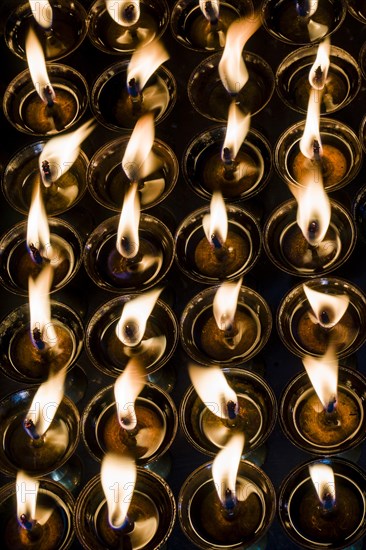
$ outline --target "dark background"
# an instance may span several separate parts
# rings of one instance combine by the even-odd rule
[[[165,65],[173,74],[177,82],[178,100],[173,110],[166,120],[156,127],[156,137],[170,145],[180,162],[190,140],[198,133],[214,124],[197,113],[190,104],[187,94],[187,83],[191,72],[206,55],[188,50],[174,41],[169,26],[162,39],[171,57]],[[277,337],[275,322],[271,337],[261,355],[255,358],[254,368],[263,373],[278,397],[289,379],[302,370],[301,361],[289,353]],[[262,251],[259,261],[243,282],[255,289],[268,301],[275,321],[277,307],[283,296],[300,281],[281,272],[273,266]],[[296,449],[283,435],[278,424],[267,442],[267,457],[263,467],[277,490],[282,480],[291,468],[312,457]],[[93,284],[82,267],[76,278],[62,291],[52,298],[69,304],[82,315],[85,326],[99,305],[113,298],[114,294],[102,291]],[[258,130],[274,145],[281,133],[292,124],[305,118],[284,105],[275,92],[266,108],[252,118],[251,127]],[[158,207],[148,211],[168,222],[172,231],[187,214],[207,203],[193,195],[180,173],[176,187],[170,196]],[[88,402],[102,387],[113,383],[113,379],[103,375],[90,363],[84,351],[76,367],[68,376],[68,391],[74,397],[78,391],[86,393],[77,404],[81,413]],[[184,480],[196,467],[209,459],[189,446],[180,430],[171,448],[172,472],[167,480],[177,496]],[[101,72],[120,58],[98,51],[87,38],[77,51],[60,61],[78,69],[84,76],[90,86]],[[97,223],[115,214],[99,206],[87,192],[81,203],[61,216],[75,226],[85,239]],[[255,199],[241,205],[260,216],[262,225],[277,204],[291,197],[285,184],[274,172],[268,185]],[[4,1],[0,7],[0,100],[13,77],[26,68],[26,64],[8,50],[2,35],[4,23],[14,1]],[[245,49],[260,55],[270,64],[274,72],[284,57],[296,48],[276,41],[262,27],[248,42]],[[204,287],[187,279],[173,266],[167,277],[165,293],[178,317],[189,300]],[[360,48],[366,40],[366,27],[348,14],[342,26],[331,38],[332,44],[344,48],[358,60]],[[0,163],[2,172],[10,157],[22,147],[39,139],[17,132],[0,112]],[[365,247],[361,227],[355,251],[346,265],[333,274],[353,282],[366,292]],[[365,79],[357,97],[348,107],[331,116],[348,124],[358,134],[360,124],[366,112]],[[186,368],[187,359],[179,346],[170,364],[176,371],[177,380],[172,395],[178,408],[182,396],[189,383]],[[84,143],[83,148],[89,158],[101,146],[120,134],[99,126]],[[351,210],[357,192],[365,185],[365,167],[346,189],[332,195]],[[267,548],[286,550],[298,548],[288,539],[276,519],[269,531]],[[95,474],[99,472],[99,465],[88,454],[81,441],[77,451],[83,465],[81,482],[74,494]],[[0,199],[0,234],[24,217],[11,208],[1,194]],[[0,318],[26,300],[0,288]],[[182,535],[178,522],[168,543],[168,550],[192,550],[192,544]],[[0,375],[0,396],[21,388],[21,384],[13,382]],[[354,359],[359,370],[366,374],[364,346]],[[366,467],[366,453],[362,446],[359,465]],[[86,9],[92,3],[88,0],[80,0]],[[5,483],[10,480],[0,475],[0,483]],[[83,120],[90,118],[92,113],[88,110]],[[76,540],[72,548],[81,548]],[[174,5],[173,0],[167,0],[170,6]]]

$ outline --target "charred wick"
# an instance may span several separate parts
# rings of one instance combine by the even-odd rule
[[[48,161],[46,160],[45,159],[42,163],[42,171],[45,178],[47,182],[51,183],[52,182],[52,178],[51,169]]]
[[[135,17],[135,5],[132,3],[131,2],[124,10],[124,19],[128,22],[132,23]]]
[[[205,10],[210,20],[211,25],[217,25],[218,23],[218,19],[216,15],[215,16],[215,11],[212,5],[212,2],[210,1],[206,1],[205,4]]]
[[[45,344],[43,340],[42,341],[42,336],[41,332],[38,327],[37,327],[33,329],[32,334],[34,344],[37,348],[40,351],[45,350]]]
[[[33,243],[32,243],[29,245],[29,249],[33,260],[37,265],[41,265],[43,262],[44,261],[38,248],[37,249]]]

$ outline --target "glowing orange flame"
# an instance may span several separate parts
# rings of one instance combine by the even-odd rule
[[[318,358],[307,356],[303,358],[303,363],[312,385],[316,393],[324,408],[327,409],[330,404],[336,402],[337,397],[338,375],[338,361],[333,347],[330,347],[322,358]]]
[[[39,486],[39,480],[28,475],[22,471],[18,471],[16,479],[17,516],[19,520],[23,514],[28,522],[33,522],[36,518],[36,509],[37,497]]]
[[[127,82],[128,84],[133,78],[138,84],[139,91],[142,91],[146,83],[153,73],[157,70],[160,65],[169,59],[169,55],[160,41],[156,40],[149,43],[148,47],[142,46],[136,49],[132,56],[128,66],[127,77]]]
[[[315,14],[318,8],[318,0],[311,0],[308,5],[309,5],[309,11],[307,15],[309,17],[310,17]]]
[[[326,328],[330,328],[337,324],[346,312],[350,300],[348,295],[333,295],[311,289],[305,283],[303,286],[304,291],[309,302],[316,319],[312,318],[316,324],[317,323]]]
[[[53,512],[53,507],[45,507],[42,505],[37,505],[37,500],[40,482],[39,484],[39,479],[28,476],[24,471],[19,471],[16,480],[17,515],[20,526],[30,531],[36,524],[41,526],[46,524]]]
[[[335,501],[336,497],[335,482],[333,469],[329,465],[322,463],[317,463],[309,465],[309,472],[316,491],[320,501],[323,505],[326,500]]]
[[[242,56],[242,51],[249,38],[254,34],[261,24],[260,15],[253,17],[243,18],[235,21],[231,24],[227,31],[225,48],[218,67],[220,77],[223,84],[227,91],[231,94],[238,94],[248,80],[249,75]]]
[[[153,146],[155,133],[154,126],[154,115],[151,113],[147,113],[138,120],[135,126],[125,151],[122,161],[122,168],[131,182],[138,181],[142,176],[142,172],[145,162],[148,158]]]
[[[330,57],[330,42],[329,38],[327,38],[320,43],[318,49],[316,58],[314,63],[309,73],[309,81],[312,88],[319,90],[323,89],[325,85],[329,68],[330,62],[329,55]]]
[[[26,37],[25,46],[26,55],[31,78],[36,91],[42,100],[46,103],[50,97],[53,101],[55,98],[55,93],[49,80],[46,66],[44,53],[41,44],[31,26]],[[49,91],[49,97],[46,93],[47,88]]]
[[[205,215],[202,220],[203,228],[207,239],[211,244],[213,237],[218,239],[222,245],[225,243],[227,237],[228,227],[228,221],[226,208],[221,192],[213,192],[210,204],[210,214]]]
[[[39,180],[37,180],[34,186],[27,224],[27,236],[26,240],[29,251],[34,247],[39,251],[48,247],[48,254],[51,248],[50,239],[50,234],[47,216],[42,197]]]
[[[193,364],[189,364],[189,374],[194,387],[201,400],[210,411],[217,416],[223,419],[229,418],[228,411],[228,402],[238,404],[238,398],[234,390],[229,385],[222,370],[217,366],[203,367]]]
[[[39,437],[42,437],[47,431],[49,429],[64,395],[64,385],[66,374],[66,369],[64,368],[56,373],[52,373],[47,380],[38,389],[34,397],[26,418],[32,420],[36,431]]]
[[[162,289],[154,289],[140,295],[136,298],[127,301],[124,305],[120,319],[116,327],[116,332],[117,336],[122,343],[127,346],[135,346],[140,343],[145,333],[147,321],[157,301]]]
[[[242,144],[250,128],[250,114],[244,115],[234,100],[229,107],[228,121],[225,139],[221,155],[223,161],[225,161],[224,151],[227,150],[230,152],[230,159],[234,161]]]
[[[118,24],[125,27],[131,26],[137,23],[140,17],[140,0],[106,0],[106,7],[108,12],[114,21]]]
[[[212,467],[212,475],[218,495],[222,503],[225,503],[227,496],[227,491],[230,491],[233,498],[235,499],[236,493],[236,482],[237,474],[244,445],[244,435],[239,433],[235,433],[223,449],[218,453],[213,462]]]
[[[323,240],[327,232],[331,218],[331,205],[328,197],[324,189],[320,172],[317,172],[317,177],[315,177],[313,172],[309,171],[303,181],[301,187],[290,186],[290,188],[294,195],[298,203],[297,216],[297,223],[301,230],[306,240],[313,246],[318,246]]]
[[[116,246],[119,253],[126,258],[133,258],[137,255],[139,248],[139,235],[138,231],[140,218],[140,209],[139,200],[137,192],[137,183],[133,183],[128,190],[125,196],[120,218],[117,233],[117,241]]]
[[[117,529],[121,528],[126,519],[135,486],[137,473],[136,466],[133,460],[127,456],[123,456],[111,453],[107,453],[103,458],[101,466],[101,483],[107,501],[109,522],[112,527]]]
[[[311,88],[309,97],[307,114],[303,136],[300,141],[300,149],[303,155],[309,159],[316,159],[316,155],[322,156],[322,146],[320,132],[320,108],[321,102],[319,96],[319,92]]]
[[[135,410],[135,401],[145,385],[145,372],[143,368],[136,359],[131,359],[121,375],[117,379],[114,386],[114,394],[116,403],[118,420],[122,428],[129,430],[136,429],[137,421]]]
[[[235,283],[229,282],[225,282],[220,286],[215,295],[213,302],[213,312],[216,323],[219,329],[225,331],[231,330],[233,325],[240,289],[242,282],[241,278]]]
[[[74,131],[51,139],[45,144],[39,158],[39,168],[42,178],[43,184],[48,187],[59,179],[62,175],[68,171],[76,160],[80,152],[80,145],[94,129],[96,124],[90,120]],[[45,162],[49,166],[46,175],[44,168]]]
[[[57,336],[52,322],[51,321],[51,311],[49,294],[53,277],[53,267],[48,263],[42,270],[36,279],[29,278],[29,295],[30,317],[30,329],[34,339],[35,330],[39,334],[41,341],[46,345],[50,347],[57,345]]]
[[[52,8],[48,1],[49,0],[29,0],[29,2],[33,16],[39,25],[48,30],[52,25],[53,13]]]

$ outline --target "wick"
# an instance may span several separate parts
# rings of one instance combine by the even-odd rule
[[[33,440],[40,440],[41,438],[37,431],[33,421],[30,419],[26,418],[23,423],[24,428],[27,433],[31,438]]]
[[[140,344],[140,340],[138,339],[139,333],[139,329],[138,325],[134,320],[130,320],[125,323],[123,327],[123,336],[124,334],[123,342],[129,347],[135,347],[139,345]]]
[[[216,234],[212,234],[211,237],[211,241],[215,249],[221,249],[223,246],[220,240]]]
[[[210,24],[213,25],[217,25],[219,20],[218,19],[216,15],[211,1],[207,1],[204,5],[206,13],[210,21]]]
[[[31,252],[31,257],[36,264],[40,265],[43,263],[43,259],[40,253],[39,249],[36,248],[32,242],[29,246],[30,254]]]
[[[140,88],[139,83],[135,78],[131,78],[128,83],[127,86],[127,90],[132,103],[132,107],[133,111],[134,111],[140,108],[143,101],[143,97]]]
[[[111,521],[110,526],[120,537],[119,543],[117,547],[121,550],[132,550],[132,544],[129,535],[135,528],[135,523],[126,516],[126,517],[123,523],[120,527],[115,527]]]
[[[233,323],[227,321],[227,314],[225,314],[221,317],[220,322],[223,326],[224,327],[219,330],[222,330],[224,332],[225,336],[228,335],[232,334],[234,332],[234,328]]]
[[[236,504],[236,498],[231,489],[226,489],[225,492],[223,507],[224,507],[225,513],[228,519],[233,518],[235,510]]]
[[[314,160],[318,162],[321,160],[320,153],[320,145],[318,140],[314,139],[313,144],[313,150]]]
[[[322,70],[320,64],[315,71],[314,79],[317,84],[320,85],[322,84],[323,80],[324,74]]]
[[[52,176],[50,166],[48,161],[46,160],[45,159],[42,163],[42,171],[45,179],[48,183],[52,183]]]
[[[128,92],[132,100],[136,100],[140,95],[140,90],[139,85],[135,78],[131,78],[128,83]]]
[[[130,254],[132,251],[133,250],[132,243],[129,237],[122,236],[121,241],[122,246],[127,254]]]
[[[52,91],[51,87],[48,85],[47,84],[44,88],[44,93],[47,103],[48,107],[53,107],[54,105],[54,103]]]
[[[322,324],[329,324],[330,320],[328,313],[326,310],[323,310],[320,314],[320,320]]]
[[[322,500],[323,509],[325,512],[329,512],[333,510],[335,506],[335,501],[331,492],[327,490],[326,490],[323,495]]]
[[[135,333],[135,324],[131,323],[133,324],[126,324],[124,328],[124,331],[126,335],[129,339],[134,339]]]
[[[121,417],[121,424],[123,424],[123,430],[125,431],[129,438],[134,439],[138,433],[139,431],[139,427],[137,423],[133,429],[129,429],[128,427],[131,423],[131,420],[127,416],[125,417]]]
[[[213,246],[213,251],[215,256],[217,260],[221,262],[225,261],[228,255],[228,249],[225,245],[219,238],[216,234],[212,234],[211,237],[211,243]]]
[[[325,410],[327,414],[331,414],[335,412],[336,410],[337,400],[335,396],[329,401],[329,402]]]
[[[223,160],[225,164],[231,165],[233,162],[233,161],[230,149],[229,147],[224,147],[223,150]]]
[[[42,339],[42,337],[40,329],[37,327],[35,327],[32,332],[32,339],[34,344],[37,348],[37,349],[41,351],[45,349],[45,343]]]
[[[237,163],[233,158],[229,147],[224,147],[222,153],[222,158],[224,165],[224,175],[225,179],[231,180],[234,179],[236,170],[237,168]]]
[[[133,21],[135,17],[135,8],[134,4],[131,3],[125,8],[123,14],[123,18],[128,22],[133,22]]]
[[[19,518],[20,524],[22,527],[28,531],[30,531],[33,527],[33,522],[29,520],[26,514],[21,514]]]
[[[308,232],[309,240],[311,240],[311,241],[315,240],[317,234],[319,230],[319,224],[317,220],[314,220],[310,222],[308,228]]]
[[[227,404],[227,410],[228,416],[230,420],[235,420],[237,416],[236,410],[237,406],[237,405],[234,401],[230,400]]]
[[[238,332],[234,322],[232,323],[227,323],[224,329],[223,328],[224,334],[224,339],[228,346],[234,346],[235,344],[234,338],[237,336]]]

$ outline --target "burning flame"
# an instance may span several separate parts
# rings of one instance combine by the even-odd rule
[[[141,341],[145,333],[147,321],[151,313],[162,290],[163,289],[155,289],[144,293],[133,299],[125,303],[122,312],[120,319],[116,327],[116,333],[118,338],[124,345],[132,347],[138,345]]]
[[[213,192],[210,204],[210,214],[204,216],[202,221],[203,227],[207,240],[211,243],[214,238],[218,239],[221,244],[225,243],[227,237],[228,227],[228,221],[226,207],[222,196],[220,192]]]
[[[217,416],[223,419],[229,419],[228,408],[228,403],[233,402],[237,406],[238,398],[234,390],[229,385],[222,370],[217,366],[204,367],[193,364],[189,364],[189,374],[194,387],[201,400],[210,411]]]
[[[146,204],[153,200],[163,192],[165,185],[165,179],[161,178],[146,180],[150,175],[161,167],[162,163],[161,159],[153,152],[154,137],[155,133],[154,126],[154,117],[151,111],[140,118],[136,124],[126,149],[122,162],[122,167],[126,175],[131,182],[138,181],[142,204]],[[156,103],[160,101],[166,93],[159,91],[159,87],[154,85],[147,88],[144,92],[144,104],[153,110]]]
[[[42,526],[46,524],[53,512],[53,507],[46,508],[41,505],[37,505],[37,498],[40,484],[38,479],[28,476],[24,471],[19,471],[17,475],[16,482],[17,514],[19,524],[25,529],[29,531],[37,524]]]
[[[136,429],[137,421],[135,410],[135,401],[145,384],[145,371],[136,359],[131,359],[123,372],[117,379],[114,386],[114,392],[117,410],[117,414],[119,422],[122,428],[130,431]]]
[[[332,295],[314,290],[304,284],[303,287],[305,293],[314,314],[315,318],[312,315],[312,319],[315,323],[319,324],[325,328],[331,328],[337,324],[346,312],[350,300],[348,295]]]
[[[42,178],[43,184],[48,188],[52,183],[57,181],[64,173],[68,171],[76,160],[79,154],[81,144],[95,128],[94,122],[91,119],[78,129],[65,135],[54,137],[45,144],[44,148],[39,157],[39,168]]]
[[[47,71],[43,49],[32,27],[30,27],[26,37],[25,46],[27,61],[32,81],[36,91],[44,103],[47,103],[50,99],[55,100],[55,93],[50,83]],[[47,95],[46,90],[50,90]]]
[[[309,73],[309,80],[310,84],[314,89],[321,90],[324,88],[327,78],[330,62],[329,55],[330,57],[330,42],[329,38],[325,38],[319,45],[316,58],[314,63]]]
[[[52,373],[46,381],[38,389],[34,397],[26,418],[32,420],[35,430],[39,437],[44,436],[51,424],[64,395],[64,385],[66,374],[66,368],[60,370],[56,373]],[[60,430],[56,430],[62,437],[62,426]],[[51,436],[51,439],[58,435],[54,432]]]
[[[334,348],[330,346],[323,357],[317,358],[309,356],[305,356],[302,361],[314,389],[325,410],[328,409],[329,405],[336,403],[337,396],[338,376],[338,363]]]
[[[230,160],[233,161],[236,157],[241,146],[250,128],[250,114],[244,115],[234,100],[229,107],[228,121],[226,134],[221,156],[222,159],[225,163],[226,157],[225,152],[228,151],[230,156]]]
[[[52,347],[57,344],[57,336],[51,318],[51,311],[49,294],[53,277],[53,267],[48,263],[41,271],[36,279],[29,278],[29,295],[30,317],[30,325],[31,337],[35,346],[41,349],[45,345]]]
[[[29,0],[30,7],[33,15],[38,24],[45,29],[49,29],[52,25],[53,13],[52,8],[48,1],[49,0]]]
[[[318,463],[309,465],[309,472],[316,491],[320,501],[325,507],[334,505],[335,499],[336,499],[335,482],[333,469],[329,465],[322,463]]]
[[[328,197],[324,189],[320,172],[318,170],[318,179],[309,169],[302,183],[304,185],[300,187],[291,186],[290,188],[296,199],[298,204],[297,217],[297,223],[301,230],[306,240],[313,246],[318,246],[324,239],[330,223],[331,217],[331,205]]]
[[[242,277],[236,283],[226,282],[222,283],[215,295],[213,302],[213,312],[216,323],[219,329],[224,331],[228,331],[232,330],[240,289],[242,282]]]
[[[211,1],[203,0],[199,0],[199,5],[202,12],[205,17],[209,22],[213,23],[217,22],[219,16],[220,4],[219,0],[209,0]]]
[[[237,95],[246,83],[248,81],[249,75],[242,56],[242,51],[246,43],[261,25],[261,20],[258,14],[254,17],[242,18],[235,21],[229,26],[226,37],[226,44],[218,68],[221,81],[228,92],[233,95]]]
[[[133,183],[128,190],[125,196],[122,209],[117,232],[117,241],[116,246],[119,253],[126,258],[133,258],[137,255],[139,248],[139,234],[138,232],[140,216],[140,209],[139,200],[137,192],[137,183]]]
[[[151,75],[157,70],[160,65],[169,59],[169,55],[163,46],[160,41],[156,40],[148,44],[148,47],[142,46],[138,47],[133,54],[129,63],[127,74],[127,82],[129,86],[130,80],[134,80],[137,84],[139,91],[141,92]]]
[[[107,453],[102,460],[101,469],[101,483],[107,501],[108,511],[108,517],[111,527],[118,529],[122,527],[126,519],[135,486],[137,474],[136,466],[133,460],[127,456],[122,456],[115,454]]]
[[[40,181],[37,180],[34,186],[27,224],[27,237],[26,239],[28,248],[31,252],[34,246],[38,251],[48,246],[48,258],[49,256],[51,246],[50,239],[50,234],[47,216],[40,189]],[[52,278],[52,271],[50,275]]]
[[[29,523],[33,523],[36,517],[36,505],[39,486],[39,480],[29,476],[24,471],[18,471],[16,479],[17,516],[19,522],[23,527],[24,522],[20,520],[21,516],[25,516],[26,521]]]
[[[133,25],[137,23],[140,17],[140,0],[106,0],[106,7],[108,12],[114,21],[118,24],[122,26],[128,27]]]
[[[236,433],[231,438],[224,448],[218,453],[213,462],[212,467],[212,475],[218,495],[225,508],[229,491],[231,497],[235,502],[236,496],[236,482],[237,474],[244,445],[244,434]]]
[[[144,164],[148,158],[153,146],[155,133],[154,128],[154,115],[151,113],[147,113],[138,120],[135,126],[125,151],[122,161],[122,167],[126,175],[132,183],[140,179]]]
[[[304,156],[311,160],[313,159],[318,160],[322,155],[322,148],[320,132],[320,107],[321,103],[318,91],[312,88],[310,91],[306,121],[303,135],[300,141],[300,150]]]

